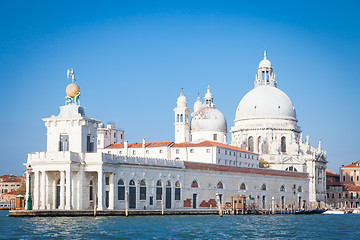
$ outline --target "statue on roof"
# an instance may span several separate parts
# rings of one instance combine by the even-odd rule
[[[66,92],[67,96],[65,97],[66,99],[65,105],[74,104],[80,105],[80,99],[79,101],[80,95],[80,87],[75,83],[74,82],[76,82],[75,78],[75,74],[73,69],[68,69],[67,72],[67,77],[69,80],[71,76],[71,79],[72,83],[69,84],[66,88]]]

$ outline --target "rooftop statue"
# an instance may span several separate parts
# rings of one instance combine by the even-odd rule
[[[66,92],[67,96],[65,97],[66,99],[65,105],[71,104],[75,104],[80,105],[80,99],[79,101],[80,95],[80,87],[75,83],[74,82],[76,82],[75,78],[75,74],[73,69],[68,69],[67,72],[67,77],[69,80],[71,76],[71,79],[72,83],[69,84],[66,88]]]

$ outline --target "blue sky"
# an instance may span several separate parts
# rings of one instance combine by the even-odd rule
[[[0,174],[12,173],[21,175],[28,153],[46,150],[46,129],[41,119],[59,113],[59,106],[64,105],[65,89],[69,82],[66,78],[66,69],[74,68],[82,96],[81,101],[88,115],[104,122],[112,121],[125,130],[126,140],[139,142],[144,137],[149,141],[172,141],[174,137],[173,124],[173,111],[179,92],[183,87],[191,110],[198,93],[204,96],[207,86],[211,84],[215,105],[227,118],[228,128],[232,127],[237,106],[243,96],[252,89],[258,63],[262,59],[264,47],[268,49],[268,56],[272,63],[277,77],[278,87],[288,95],[295,106],[299,123],[305,136],[310,134],[310,143],[316,147],[320,138],[327,153],[329,169],[337,171],[340,166],[359,159],[360,131],[358,126],[360,115],[360,87],[359,80],[360,30],[359,3],[355,1],[331,1],[315,3],[311,1],[272,1],[243,2],[237,1],[135,1],[94,2],[52,1],[37,2],[5,1],[0,8],[0,65],[1,93],[0,97],[2,136],[0,140]]]

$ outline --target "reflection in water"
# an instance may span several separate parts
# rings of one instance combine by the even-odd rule
[[[70,217],[66,218],[62,217],[57,218],[53,217],[45,218],[41,217],[27,218],[11,218],[7,216],[8,211],[0,211],[0,238],[33,239],[47,239],[51,238],[60,239],[115,239],[119,238],[134,239],[218,239],[230,238],[235,239],[244,238],[263,239],[267,238],[280,239],[298,238],[303,239],[308,238],[312,239],[323,238],[330,239],[347,238],[351,239],[360,234],[360,214],[346,215],[286,215],[264,216],[246,215],[248,216],[225,216],[221,218],[217,216],[157,216],[121,217]],[[345,227],[340,226],[352,225],[351,231]]]

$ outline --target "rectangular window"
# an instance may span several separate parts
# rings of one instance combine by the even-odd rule
[[[146,154],[149,154],[149,150],[146,150]]]
[[[206,153],[210,153],[210,149],[206,149]]]
[[[217,141],[217,134],[213,134],[213,140],[216,141]]]
[[[179,154],[179,149],[176,149],[176,154]]]
[[[149,205],[153,205],[153,196],[150,196],[150,198]]]
[[[109,185],[109,177],[106,177],[105,179],[106,185]]]
[[[125,186],[118,186],[118,200],[125,200]]]
[[[194,149],[190,149],[190,153],[194,153]]]
[[[356,181],[359,181],[359,176],[357,176],[356,179]]]
[[[341,193],[339,193],[338,196],[339,200],[341,197]]]
[[[92,201],[93,199],[93,186],[90,186],[89,196],[89,200]]]
[[[87,152],[91,152],[91,142],[90,139],[91,141],[91,137],[89,134],[87,137]]]
[[[141,186],[140,189],[140,200],[146,200],[146,186]]]
[[[161,200],[162,198],[162,187],[157,187],[156,190],[156,200]]]
[[[346,181],[346,177],[347,176],[343,175],[343,181]]]
[[[162,153],[163,151],[164,150],[159,150],[159,153]]]
[[[353,176],[351,176],[350,179],[350,181],[353,181]]]
[[[180,200],[180,190],[181,192],[180,188],[175,188],[175,200]]]
[[[220,153],[220,149],[218,149],[218,153]]]
[[[61,134],[60,137],[59,147],[59,151],[69,151],[69,136],[64,134]]]

